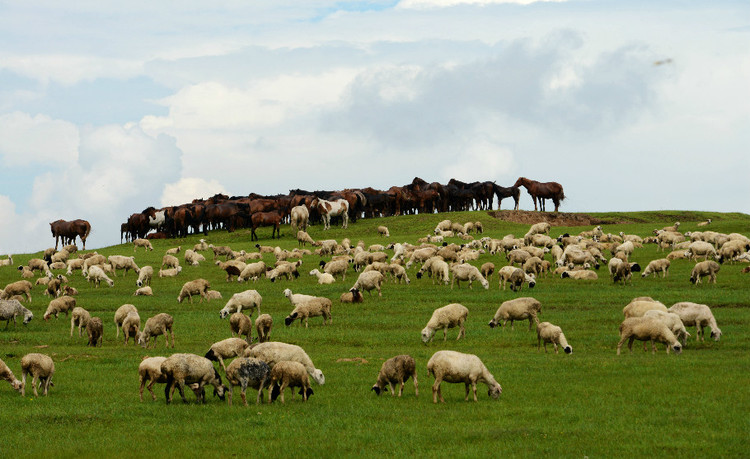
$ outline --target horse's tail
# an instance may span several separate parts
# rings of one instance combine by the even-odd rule
[[[562,188],[561,187],[559,198],[560,202],[561,201],[565,200],[566,197]]]
[[[91,226],[89,222],[88,221],[84,221],[85,225],[85,232],[82,238],[83,242],[84,240],[84,243],[89,234],[91,230]]]

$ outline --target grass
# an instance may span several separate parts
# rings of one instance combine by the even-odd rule
[[[542,301],[542,319],[561,325],[575,351],[571,356],[537,351],[535,333],[519,322],[514,329],[491,329],[486,325],[501,302],[519,295],[498,289],[496,276],[489,290],[433,286],[429,279],[418,280],[410,269],[411,285],[384,284],[382,298],[368,296],[360,305],[339,305],[338,296],[353,284],[357,274],[350,270],[345,281],[322,287],[306,272],[317,264],[318,256],[306,257],[302,277],[292,282],[226,283],[223,272],[208,262],[199,267],[186,267],[177,279],[153,279],[154,297],[133,297],[136,275],[118,276],[114,288],[89,286],[78,273],[71,276],[71,285],[79,289],[78,304],[105,321],[104,347],[88,348],[85,339],[69,338],[69,318],[41,320],[49,300],[35,286],[31,306],[36,318],[28,325],[0,329],[0,356],[20,378],[20,357],[29,352],[45,352],[55,360],[56,371],[49,397],[19,396],[8,384],[0,383],[0,411],[7,430],[0,449],[2,456],[164,456],[242,456],[275,457],[302,454],[329,457],[407,455],[467,457],[474,456],[552,456],[556,457],[713,455],[738,458],[747,455],[750,348],[748,278],[738,265],[723,265],[716,285],[691,285],[687,280],[693,263],[675,260],[668,278],[634,278],[632,286],[613,285],[603,270],[598,281],[574,281],[550,277],[540,279],[535,289],[522,291]],[[165,406],[162,384],[155,386],[158,400],[139,402],[137,368],[142,356],[187,352],[203,355],[212,343],[229,336],[229,324],[217,314],[230,294],[250,288],[257,289],[264,298],[262,310],[274,316],[272,339],[301,345],[327,377],[325,386],[314,386],[315,395],[305,404],[298,397],[284,404],[240,406],[238,392],[231,408],[209,394],[207,404],[182,403]],[[622,307],[635,296],[651,296],[669,305],[680,300],[710,304],[723,332],[722,341],[697,344],[692,339],[680,356],[637,351],[615,356]],[[387,224],[393,241],[415,242],[443,219],[483,222],[486,236],[522,235],[528,227],[488,217],[483,211],[442,215],[419,215],[357,221],[346,230],[310,228],[312,237],[380,243],[375,227]],[[488,399],[485,385],[478,388],[479,402],[464,402],[464,386],[444,383],[445,404],[433,405],[426,361],[440,348],[478,354],[504,388],[499,401]],[[713,231],[749,233],[750,215],[663,211],[593,215],[631,223],[604,225],[605,233],[623,231],[644,236],[679,219],[683,230],[696,230],[695,224],[711,216]],[[162,336],[154,349],[146,350],[114,340],[113,311],[125,302],[136,304],[143,320],[161,311],[175,317],[176,349],[165,350]],[[417,359],[420,393],[417,398],[410,380],[401,399],[369,391],[383,360],[405,352]],[[281,292],[286,288],[334,298],[333,324],[324,328],[319,317],[310,321],[310,329],[282,324],[291,307]],[[418,336],[434,309],[452,302],[461,302],[470,309],[466,339],[455,341],[456,331],[450,329],[446,343],[439,337],[425,347]],[[183,282],[199,277],[207,278],[226,300],[211,303],[177,304],[176,297]],[[154,241],[154,252],[136,252],[136,263],[157,268],[167,247],[192,247],[199,235],[178,240]],[[207,241],[252,251],[248,230],[211,232]],[[287,226],[280,241],[267,239],[271,229],[259,230],[260,243],[290,248],[297,245]],[[649,244],[632,257],[642,264],[665,255]],[[13,267],[0,268],[0,286],[19,279]],[[131,244],[98,249],[101,254],[132,254]],[[505,258],[484,254],[475,264],[493,261],[499,268]],[[589,228],[553,227],[552,236]],[[15,265],[24,263],[38,254],[14,255]]]

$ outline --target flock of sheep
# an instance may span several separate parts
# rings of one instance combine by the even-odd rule
[[[489,289],[489,280],[497,271],[499,288],[509,285],[513,292],[534,288],[539,279],[552,274],[571,279],[597,279],[599,266],[606,263],[612,282],[632,283],[632,273],[641,271],[639,264],[628,261],[635,250],[650,242],[670,252],[666,257],[649,262],[641,276],[668,276],[672,260],[704,258],[692,270],[690,281],[699,284],[703,277],[714,283],[722,262],[749,261],[750,239],[743,235],[706,231],[681,234],[678,224],[658,230],[648,237],[624,234],[605,234],[600,226],[576,235],[549,236],[550,224],[535,223],[521,239],[509,234],[501,239],[481,237],[481,222],[462,224],[445,220],[416,244],[353,244],[347,239],[314,241],[304,229],[297,233],[300,249],[288,250],[256,244],[256,252],[235,251],[227,246],[214,246],[203,240],[183,253],[186,266],[210,264],[202,253],[213,253],[213,264],[226,273],[226,281],[281,282],[299,277],[303,259],[312,256],[327,257],[308,273],[324,285],[346,280],[347,273],[357,272],[357,280],[338,300],[347,304],[364,302],[363,292],[382,294],[385,281],[410,284],[408,272],[418,265],[415,278],[430,277],[434,283],[460,288],[461,282]],[[146,387],[155,401],[154,383],[164,383],[166,403],[170,403],[176,388],[184,401],[186,384],[201,402],[205,400],[205,386],[213,386],[215,395],[232,403],[232,387],[239,386],[244,404],[248,386],[258,391],[256,402],[260,402],[265,388],[270,402],[283,395],[286,388],[298,388],[304,401],[313,394],[310,380],[323,385],[326,379],[301,346],[269,341],[274,319],[268,314],[261,314],[262,296],[252,288],[232,295],[218,314],[222,320],[228,317],[232,337],[212,344],[205,356],[179,353],[166,357],[145,357],[138,367],[141,401]],[[24,279],[8,284],[0,293],[0,321],[29,323],[35,315],[20,302],[31,301],[32,278],[52,298],[43,316],[45,321],[64,312],[71,319],[71,338],[77,326],[79,338],[85,328],[90,346],[102,345],[103,321],[76,304],[77,290],[69,285],[68,277],[78,270],[97,288],[103,283],[112,287],[118,271],[138,273],[135,295],[152,295],[153,266],[137,266],[134,256],[113,255],[106,258],[94,252],[75,257],[76,247],[71,244],[60,251],[48,250],[44,256],[17,268]],[[656,341],[666,345],[666,351],[679,353],[690,335],[685,326],[696,326],[696,339],[703,340],[703,329],[708,326],[712,338],[718,341],[722,334],[708,305],[680,301],[669,308],[650,297],[637,297],[624,308],[617,354],[626,340],[631,351],[634,340],[650,343],[654,353]],[[446,350],[435,352],[426,365],[433,378],[433,402],[442,401],[441,382],[465,383],[467,401],[471,389],[476,402],[476,383],[486,383],[490,397],[498,398],[503,389],[477,356]],[[536,325],[538,348],[549,343],[569,354],[573,352],[560,326],[538,320],[542,305],[534,297],[520,297],[503,302],[489,323],[492,328],[528,319],[530,331]],[[142,323],[136,306],[126,303],[115,312],[114,321],[118,340],[121,329],[125,346],[131,340],[146,348],[156,345],[156,337],[164,335],[165,346],[175,348],[172,315],[160,312]],[[47,396],[55,368],[51,357],[34,352],[21,358],[22,380],[0,359],[0,376],[24,396],[27,375],[31,375],[35,396],[39,386]],[[294,292],[289,287],[283,291],[293,309],[283,322],[288,326],[297,320],[307,328],[311,318],[322,317],[323,325],[332,324],[332,299]],[[406,381],[412,377],[418,395],[416,364],[410,355],[398,355],[384,362],[372,388],[378,395],[388,387],[392,395],[401,395]],[[466,335],[465,323],[470,310],[457,302],[436,309],[421,333],[422,342],[428,344],[440,329],[446,341],[448,329],[458,328],[457,341]],[[204,278],[186,281],[177,295],[178,303],[222,298]],[[184,276],[176,247],[165,252],[157,277]],[[496,270],[492,261],[477,267],[470,263],[486,252],[508,263]],[[135,239],[134,249],[154,250],[148,239]],[[252,314],[258,312],[255,323],[257,342],[252,344]],[[263,254],[272,254],[276,264],[266,265]],[[391,233],[381,225],[377,234],[387,238]],[[213,364],[218,360],[228,386]],[[10,256],[0,266],[13,266]],[[460,244],[446,242],[449,238],[460,238]],[[52,270],[65,270],[65,274],[53,274]],[[235,358],[228,366],[224,360]]]

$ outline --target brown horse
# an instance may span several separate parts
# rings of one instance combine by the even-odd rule
[[[536,212],[537,208],[537,198],[539,201],[541,211],[545,211],[545,206],[544,199],[552,199],[555,206],[554,212],[557,212],[561,201],[565,199],[563,188],[558,182],[540,182],[528,179],[520,176],[514,185],[516,187],[523,186],[532,197]]]
[[[80,219],[70,221],[59,220],[50,223],[53,237],[55,237],[55,250],[57,250],[59,238],[62,240],[63,245],[70,243],[71,244],[75,243],[76,237],[80,237],[83,245],[83,249],[85,250],[85,243],[91,229],[91,225],[88,221]]]
[[[259,239],[256,232],[257,227],[273,226],[272,235],[272,240],[276,234],[280,239],[280,225],[284,215],[275,210],[270,212],[256,212],[251,215],[252,228],[251,229],[251,241]]]

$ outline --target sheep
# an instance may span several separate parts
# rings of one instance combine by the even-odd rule
[[[140,273],[140,269],[135,262],[133,257],[129,257],[118,255],[113,255],[108,257],[108,261],[112,266],[114,271],[114,275],[116,278],[116,269],[124,269],[124,277],[127,271],[133,269],[136,273]]]
[[[59,313],[64,312],[67,316],[69,312],[76,306],[76,299],[72,297],[68,296],[63,296],[58,298],[51,300],[43,316],[43,318],[46,322],[53,314],[57,320]]]
[[[465,337],[465,329],[464,324],[468,315],[468,308],[458,303],[453,303],[436,309],[425,327],[421,332],[421,336],[422,342],[426,344],[433,339],[436,330],[443,329],[445,342],[447,339],[447,329],[459,326],[459,332],[456,340],[459,340],[462,336]]]
[[[273,282],[278,278],[284,276],[287,280],[297,278],[299,277],[299,273],[297,269],[302,263],[302,260],[293,263],[287,262],[282,262],[273,269],[266,272],[266,278]]]
[[[345,280],[346,272],[348,270],[349,264],[346,260],[342,259],[335,259],[325,264],[321,259],[320,266],[324,273],[332,275],[334,278],[339,275],[341,275],[343,280]]]
[[[203,386],[210,384],[214,386],[214,395],[219,397],[223,401],[226,388],[222,383],[221,377],[214,367],[210,360],[194,354],[177,353],[170,356],[160,365],[161,372],[166,378],[165,396],[167,405],[171,403],[175,387],[177,387],[184,403],[187,403],[184,393],[184,388],[185,384],[198,384],[197,390],[195,390],[196,395],[199,402],[205,403]]]
[[[156,346],[156,338],[162,333],[165,337],[165,347],[169,347],[169,334],[171,334],[172,342],[172,348],[174,348],[175,343],[173,329],[173,317],[166,313],[159,313],[147,320],[142,330],[137,337],[137,343],[141,345],[144,348],[148,348],[150,339],[153,337],[153,345]]]
[[[15,329],[16,323],[16,316],[23,316],[23,324],[26,325],[33,319],[33,313],[22,305],[18,300],[0,300],[0,320],[6,320],[6,325],[5,329],[8,329],[11,320],[13,321]]]
[[[130,337],[132,336],[134,339],[134,344],[137,341],[140,330],[141,322],[140,317],[137,311],[130,311],[125,317],[122,322],[121,326],[124,336],[124,345],[127,345]]]
[[[503,389],[479,358],[475,355],[446,350],[435,352],[427,364],[428,371],[435,379],[432,389],[433,397],[433,403],[437,403],[438,397],[441,403],[445,403],[441,391],[442,380],[451,383],[464,383],[466,390],[465,402],[469,400],[469,389],[472,389],[475,403],[477,401],[476,390],[477,382],[485,383],[488,387],[488,395],[494,399],[498,399]]]
[[[63,287],[63,291],[65,295],[72,296],[78,295],[78,290],[72,287],[66,285],[64,286]]]
[[[236,259],[235,259],[224,262],[218,260],[214,263],[221,269],[226,272],[226,281],[231,282],[233,277],[239,277],[246,266],[246,263]]]
[[[530,289],[535,287],[535,278],[529,274],[525,273],[523,269],[508,265],[501,268],[498,272],[499,282],[499,286],[502,286],[504,291],[506,287],[506,283],[510,282],[510,287],[513,292],[520,291],[522,288],[524,282],[528,283]]]
[[[224,307],[220,312],[220,318],[224,319],[232,313],[235,312],[240,312],[244,309],[249,309],[249,314],[251,317],[253,312],[256,308],[259,313],[261,313],[260,308],[262,304],[262,296],[255,290],[245,290],[245,291],[233,294]]]
[[[229,320],[230,328],[232,336],[236,335],[239,337],[245,336],[246,343],[250,343],[252,340],[252,320],[246,315],[240,312],[237,312],[230,315]]]
[[[636,317],[642,317],[646,311],[653,310],[658,310],[667,312],[667,308],[664,304],[649,297],[640,297],[634,299],[623,308],[623,314],[625,318]]]
[[[26,299],[31,303],[32,299],[30,292],[32,288],[32,284],[28,281],[24,280],[20,280],[6,285],[0,293],[0,299],[8,299],[16,295],[25,295]]]
[[[549,322],[542,322],[537,324],[538,349],[540,349],[543,341],[545,353],[547,352],[546,345],[548,343],[552,343],[556,354],[558,353],[558,345],[563,348],[564,352],[568,354],[572,354],[572,348],[568,343],[564,334],[559,326],[554,325]]]
[[[719,256],[716,250],[713,245],[707,242],[703,241],[697,241],[690,243],[685,253],[685,256],[690,259],[696,260],[700,257],[703,257],[705,261],[710,258],[719,260]]]
[[[294,304],[295,306],[293,310],[285,319],[285,325],[288,326],[299,318],[301,326],[304,321],[305,328],[308,328],[308,319],[311,317],[323,316],[324,324],[332,323],[331,309],[332,303],[330,299],[323,297],[313,297],[313,299],[300,301]]]
[[[368,271],[360,274],[357,280],[350,290],[355,289],[362,291],[366,291],[370,293],[371,296],[371,290],[377,290],[379,297],[382,297],[381,287],[384,277],[379,271]]]
[[[133,240],[134,252],[136,252],[138,247],[144,247],[146,251],[153,251],[153,247],[151,243],[148,239],[140,238],[136,238],[138,239]]]
[[[432,278],[433,286],[437,280],[437,282],[441,282],[445,285],[450,284],[450,266],[440,256],[434,256],[425,261],[425,262],[417,274],[417,278],[420,279],[425,271]]]
[[[587,270],[575,270],[571,271],[567,270],[561,273],[561,278],[583,279],[588,280],[595,280],[599,278],[596,272]]]
[[[478,268],[467,263],[454,265],[450,268],[453,275],[451,283],[451,289],[453,288],[453,284],[455,281],[460,289],[460,281],[468,281],[470,290],[472,287],[472,282],[476,280],[487,290],[489,287],[489,283],[482,275]]]
[[[232,337],[212,344],[210,348],[205,355],[206,358],[212,361],[218,361],[226,373],[227,369],[222,359],[240,356],[243,354],[249,343],[244,339]]]
[[[531,330],[532,322],[539,323],[538,316],[541,312],[541,303],[533,297],[521,297],[503,302],[497,310],[493,318],[488,324],[492,328],[499,326],[505,326],[510,319],[511,325],[511,329],[514,330],[514,321],[524,320],[528,319],[529,323],[529,330]],[[502,325],[500,322],[502,319]]]
[[[158,357],[145,357],[139,365],[138,369],[140,386],[139,391],[140,401],[143,402],[143,390],[145,386],[151,394],[153,401],[156,401],[156,396],[152,389],[155,383],[166,383],[166,378],[161,371],[161,365],[166,359],[166,357],[156,356]],[[150,381],[150,383],[146,387],[146,381]]]
[[[378,226],[377,231],[380,237],[390,237],[389,230],[386,226],[380,225],[382,226]]]
[[[64,280],[66,280],[62,275],[58,275],[57,277],[48,277],[44,294],[48,296],[57,297],[61,294],[61,286]],[[50,276],[53,274],[49,273]]]
[[[34,274],[32,270],[27,266],[19,266],[18,269],[21,270],[21,277],[26,279],[33,278]]]
[[[284,361],[295,361],[301,363],[305,368],[307,372],[318,385],[325,385],[325,378],[323,372],[315,367],[312,361],[302,348],[296,345],[279,342],[268,342],[268,341],[248,347],[245,352],[245,357],[256,357],[266,362],[272,367],[279,362]]]
[[[103,345],[103,324],[101,318],[97,317],[92,317],[89,321],[87,325],[88,342],[88,346],[96,347],[98,345],[96,344]]]
[[[0,380],[4,380],[10,383],[13,388],[14,389],[20,392],[22,385],[22,381],[17,379],[12,371],[2,359],[0,359]]]
[[[402,280],[407,284],[410,284],[410,280],[404,267],[396,263],[390,263],[388,266],[388,270],[394,278],[394,281],[400,284]]]
[[[116,338],[119,338],[119,332],[125,319],[129,313],[133,312],[137,313],[137,309],[134,305],[130,304],[122,304],[116,311],[114,316],[114,320],[116,332]]]
[[[43,274],[49,272],[49,267],[47,261],[37,258],[31,258],[27,263],[28,268],[32,271],[38,271]],[[19,271],[23,267],[19,266]]]
[[[686,254],[686,250],[676,250],[669,253],[666,258],[669,260],[681,259],[685,259],[687,258]]]
[[[180,266],[176,268],[162,269],[159,270],[159,277],[162,278],[176,277],[182,271],[182,267]]]
[[[349,291],[342,293],[340,297],[340,303],[362,303],[364,299],[362,295],[358,289],[353,288]]]
[[[214,256],[213,260],[215,261],[220,256],[225,256],[227,260],[234,256],[231,248],[227,246],[215,246],[209,243],[208,248],[212,249]]]
[[[316,276],[318,280],[318,284],[324,285],[327,284],[331,284],[335,282],[335,278],[330,274],[326,273],[322,273],[317,269],[313,269],[308,274],[312,276]]]
[[[7,259],[4,259],[0,260],[0,267],[5,266],[11,266],[14,264],[13,260],[12,255],[9,254]]]
[[[416,363],[413,357],[409,355],[398,355],[385,361],[382,365],[375,384],[370,389],[378,395],[382,393],[387,384],[393,397],[395,395],[395,385],[399,384],[398,398],[402,396],[405,383],[410,377],[413,379],[415,390],[415,396],[418,396],[418,381],[416,369]]]
[[[408,262],[406,263],[405,268],[408,269],[416,262],[423,263],[436,254],[437,248],[432,246],[428,246],[414,250]]]
[[[285,403],[284,394],[284,389],[288,387],[292,388],[292,400],[294,397],[294,387],[300,387],[300,393],[303,397],[304,402],[314,393],[310,386],[308,374],[304,365],[295,361],[282,361],[275,364],[270,371],[270,379],[269,386],[268,403],[273,402],[280,394],[282,403]]]
[[[241,397],[244,405],[247,406],[246,393],[247,388],[251,387],[258,390],[258,394],[256,400],[256,405],[261,402],[263,389],[269,385],[265,384],[270,381],[270,376],[271,370],[267,363],[255,358],[239,357],[231,362],[226,369],[227,383],[228,387],[227,391],[228,395],[227,399],[228,405],[232,406],[233,387],[238,384],[241,388]]]
[[[237,279],[238,282],[244,282],[251,279],[255,282],[259,278],[266,273],[267,267],[264,261],[258,261],[258,262],[246,264],[245,268],[241,272]]]
[[[199,266],[200,262],[205,261],[205,257],[201,254],[192,249],[187,249],[184,254],[184,259],[186,264],[193,266]]]
[[[648,317],[655,318],[661,321],[670,328],[670,329],[675,335],[684,345],[690,336],[685,327],[679,315],[675,313],[658,310],[649,310],[644,313],[643,317]]]
[[[660,258],[662,259],[651,260],[641,275],[644,278],[652,274],[657,277],[659,272],[661,272],[663,278],[668,277],[669,270],[671,263],[668,258]]]
[[[51,381],[55,371],[55,367],[52,358],[44,354],[36,353],[30,353],[23,356],[21,360],[22,376],[20,394],[25,398],[26,380],[27,373],[32,375],[32,385],[35,397],[38,397],[37,386],[37,381],[43,389],[43,395],[47,396]]]
[[[71,322],[70,337],[72,337],[74,329],[77,325],[79,334],[79,339],[82,335],[82,328],[86,328],[91,318],[90,313],[85,309],[81,307],[76,307],[72,309],[71,318]]]
[[[608,268],[614,284],[621,280],[623,285],[629,282],[632,286],[632,268],[630,263],[622,260],[618,258],[613,257],[608,264]]]
[[[149,286],[151,285],[151,281],[153,276],[153,267],[146,265],[140,269],[138,278],[135,284],[139,287],[143,287],[144,285]]]
[[[62,262],[63,263],[67,262],[69,258],[70,253],[65,249],[64,248],[58,252],[54,254],[50,257],[50,265],[56,263]]]
[[[210,283],[206,280],[202,278],[199,278],[192,281],[186,282],[182,287],[177,299],[178,303],[181,303],[187,297],[192,305],[192,296],[200,296],[200,302],[202,303],[204,298],[206,298],[206,294],[210,287]]]
[[[193,247],[193,251],[197,252],[200,251],[205,251],[209,249],[209,245],[206,243],[205,239],[199,239],[199,243],[196,243]]]
[[[710,218],[709,218],[705,221],[704,221],[697,223],[698,228],[699,227],[702,227],[707,226],[712,223],[712,219]]]
[[[620,340],[617,346],[617,355],[620,355],[620,351],[623,343],[628,339],[628,347],[632,354],[632,344],[635,339],[642,341],[651,341],[652,353],[655,353],[655,348],[654,341],[662,342],[666,344],[666,351],[668,355],[671,347],[678,355],[683,348],[672,332],[666,325],[657,319],[649,317],[628,317],[620,325]]]
[[[67,268],[66,274],[71,275],[74,270],[77,270],[82,269],[85,260],[81,258],[74,258],[76,259],[72,259],[68,260],[66,264]]]
[[[161,269],[162,268],[176,268],[180,266],[178,258],[172,255],[164,255],[162,259]]]
[[[258,342],[261,343],[267,342],[269,339],[273,324],[273,318],[268,314],[260,314],[256,320],[255,329],[256,327],[256,333],[258,337]]]
[[[102,268],[96,265],[89,267],[87,278],[89,282],[94,282],[95,287],[99,288],[98,287],[101,281],[105,281],[110,287],[114,287],[114,281],[107,276]]]
[[[696,285],[700,283],[702,278],[708,276],[709,278],[709,283],[716,283],[716,274],[720,269],[720,265],[716,262],[711,260],[708,260],[697,263],[691,271],[690,282]]]
[[[700,304],[689,302],[678,302],[671,306],[667,311],[677,314],[680,318],[685,326],[696,326],[696,341],[705,341],[703,329],[707,326],[711,329],[710,337],[716,341],[720,340],[722,333],[717,324],[716,320],[708,306],[704,304]]]

